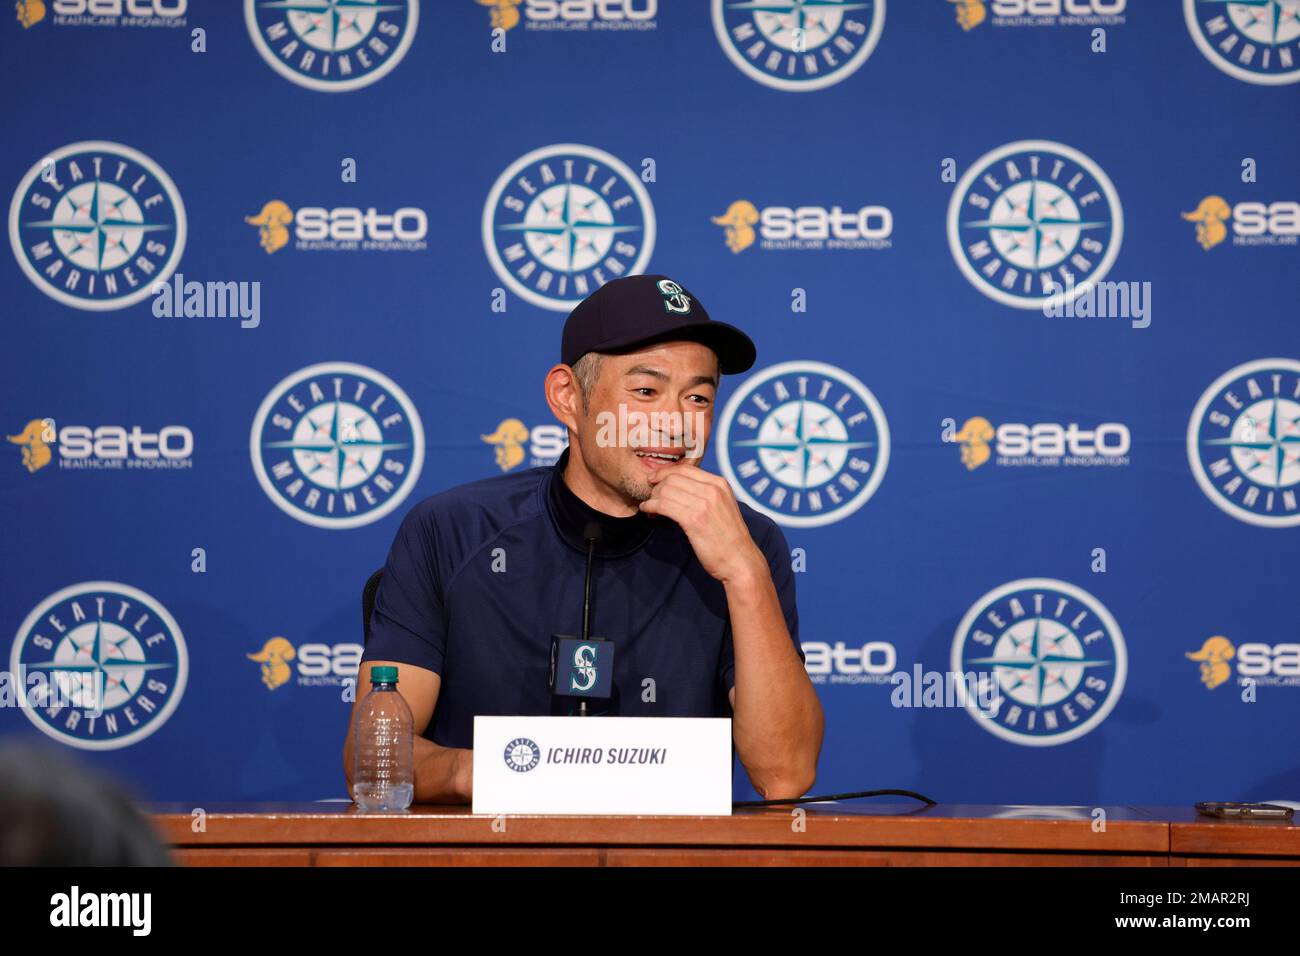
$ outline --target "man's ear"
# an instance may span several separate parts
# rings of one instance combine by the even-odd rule
[[[572,432],[578,432],[578,422],[584,410],[579,386],[570,366],[559,364],[549,369],[544,382],[544,389],[547,403],[553,415]]]

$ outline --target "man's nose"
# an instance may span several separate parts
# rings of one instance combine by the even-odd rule
[[[680,431],[680,407],[674,398],[662,393],[650,404],[639,409],[647,416],[646,423],[654,440],[668,441],[674,438]]]

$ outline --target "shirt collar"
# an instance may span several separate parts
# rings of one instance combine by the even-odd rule
[[[654,516],[639,512],[629,517],[615,517],[592,508],[569,488],[562,475],[570,457],[567,446],[549,474],[546,498],[548,511],[559,534],[570,545],[585,553],[588,547],[584,532],[589,523],[594,522],[601,526],[601,536],[595,547],[595,554],[604,557],[617,557],[632,553],[642,547],[649,539],[659,523]]]

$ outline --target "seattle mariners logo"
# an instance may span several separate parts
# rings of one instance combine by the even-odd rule
[[[786,91],[812,91],[836,84],[857,71],[873,52],[883,30],[886,0],[768,0],[759,3],[748,0],[712,0],[712,19],[717,40],[732,63],[745,74],[763,85]]]
[[[597,666],[596,648],[589,644],[582,644],[574,649],[570,682],[570,690],[582,692],[590,691],[596,684],[599,675]]]
[[[1300,360],[1277,358],[1244,363],[1221,375],[1201,396],[1191,416],[1187,434],[1187,450],[1192,471],[1203,492],[1225,513],[1253,525],[1278,528],[1300,526],[1297,493],[1300,489]]]
[[[516,160],[496,180],[485,203],[482,220],[482,236],[486,253],[498,277],[517,295],[540,308],[566,312],[611,278],[643,272],[655,244],[655,218],[650,199],[639,178],[614,156],[589,146],[563,144],[539,148]]]
[[[505,763],[511,770],[522,773],[533,770],[538,764],[540,759],[540,749],[536,743],[530,739],[521,737],[513,740],[507,744],[504,754]]]
[[[186,214],[179,194],[169,176],[146,155],[115,142],[88,141],[71,144],[50,152],[27,171],[13,195],[9,217],[9,232],[12,249],[24,273],[43,293],[66,305],[88,310],[105,311],[126,307],[147,298],[153,285],[168,280],[180,259],[186,239]]]
[[[1027,140],[1007,144],[988,153],[971,165],[956,185],[949,206],[947,227],[950,249],[965,278],[987,296],[1003,304],[1024,309],[1059,308],[1068,300],[1076,299],[1107,274],[1117,256],[1122,239],[1123,217],[1119,199],[1109,178],[1091,159],[1066,145],[1048,141]]]
[[[245,24],[260,55],[278,74],[301,86],[318,91],[343,92],[373,84],[393,70],[406,54],[414,38],[419,16],[419,0],[245,0]]]
[[[408,396],[389,378],[364,366],[341,361],[309,366],[285,378],[270,391],[256,413],[250,434],[250,452],[255,473],[264,491],[281,510],[306,524],[329,529],[353,528],[374,522],[391,512],[407,497],[419,477],[424,457],[424,434],[419,415]]]
[[[1127,667],[1126,645],[1118,625],[1107,609],[1090,593],[1063,581],[1043,578],[1014,580],[989,592],[972,605],[957,628],[951,651],[951,669],[954,674],[992,674],[1001,691],[992,711],[982,713],[975,698],[967,699],[967,709],[978,724],[1001,738],[1024,746],[1052,746],[1074,740],[1090,732],[1108,716],[1123,691]]]
[[[164,725],[181,701],[187,682],[188,654],[181,630],[166,608],[151,596],[135,588],[113,582],[95,581],[69,586],[46,598],[28,615],[17,632],[10,659],[10,671],[26,689],[28,705],[22,708],[37,728],[54,739],[74,747],[91,750],[112,750],[138,743]]]
[[[809,361],[793,361],[772,366],[751,376],[730,398],[719,420],[717,450],[720,469],[741,500],[784,525],[794,527],[822,526],[844,519],[864,505],[881,483],[889,460],[890,442],[888,426],[882,409],[870,390],[852,375],[832,365]]]
[[[663,297],[665,312],[671,314],[691,314],[691,298],[677,283],[669,279],[661,279],[656,284],[657,289]]]
[[[1204,56],[1220,70],[1237,79],[1256,84],[1277,85],[1300,82],[1300,0],[1184,0],[1185,19],[1192,38]]]

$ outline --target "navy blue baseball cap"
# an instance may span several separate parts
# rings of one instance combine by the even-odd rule
[[[741,373],[752,367],[756,357],[756,349],[751,339],[741,330],[723,322],[713,321],[697,298],[675,281],[665,275],[632,275],[611,280],[586,297],[570,313],[563,328],[560,362],[571,366],[589,352],[616,354],[664,341],[679,340],[696,341],[709,347],[718,355],[720,371],[724,374]]]

